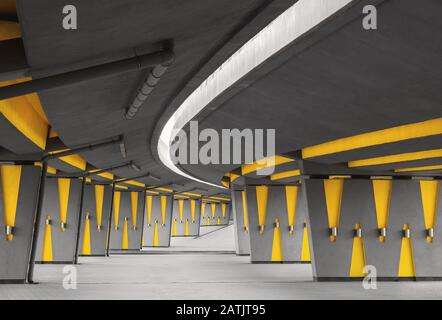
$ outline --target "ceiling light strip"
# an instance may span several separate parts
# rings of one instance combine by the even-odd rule
[[[213,100],[227,89],[270,57],[288,45],[302,35],[353,1],[351,0],[300,0],[284,12],[245,44],[226,61],[195,90],[180,106],[169,119],[163,128],[158,141],[158,152],[161,162],[175,173],[198,182],[225,189],[225,187],[199,179],[181,170],[172,160],[170,150],[171,143],[179,131]]]

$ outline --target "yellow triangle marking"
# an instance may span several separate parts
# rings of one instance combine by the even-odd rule
[[[436,215],[438,204],[439,187],[440,187],[439,181],[435,180],[436,181],[425,181],[420,181],[420,185],[422,201],[424,217],[425,225],[426,229],[434,228],[436,224]],[[432,238],[427,236],[427,242],[430,243],[432,242]]]
[[[301,261],[306,262],[310,262],[311,260],[310,251],[308,234],[308,230],[306,226],[305,226],[303,230],[302,250],[301,253]]]
[[[324,185],[326,200],[328,219],[330,229],[331,228],[338,227],[340,218],[341,204],[344,181],[343,179],[332,179],[328,180],[324,180]],[[336,237],[330,236],[330,241],[336,241]]]
[[[158,231],[159,233],[158,226],[158,222],[155,222],[154,229],[153,245],[154,247],[158,247],[159,245],[159,238]]]
[[[389,212],[390,202],[392,187],[392,180],[373,180],[372,185],[373,185],[374,197],[375,203],[378,228],[387,228],[388,224]],[[380,235],[379,240],[380,242],[384,242],[385,238]]]
[[[280,227],[276,226],[275,225],[274,230],[272,248],[272,262],[281,262],[283,261],[283,257],[281,239],[281,232]],[[279,219],[275,219],[275,224],[279,223]]]
[[[90,226],[90,220],[86,218],[84,226],[84,231],[82,249],[82,254],[85,255],[90,255],[91,253],[91,245]]]
[[[103,202],[104,200],[104,185],[95,185],[94,188],[95,193],[96,209],[96,214],[97,218],[96,219],[97,225],[102,225]]]
[[[121,192],[115,192],[114,195],[114,205],[113,209],[114,213],[114,225],[116,229],[119,225],[119,218],[120,208]]]
[[[363,240],[362,238],[354,237],[353,243],[351,263],[350,266],[350,277],[363,277],[367,275],[364,273],[364,269],[366,265],[366,260],[364,247]],[[356,224],[354,229],[361,228],[361,224]]]
[[[416,275],[414,265],[413,254],[412,243],[412,239],[403,237],[402,240],[400,258],[399,263],[399,267],[398,276],[401,277],[415,277]],[[407,224],[404,225],[404,230],[409,228],[411,227]]]
[[[5,224],[14,228],[15,224],[19,193],[20,191],[20,182],[21,178],[22,166],[6,165],[1,165],[0,170],[2,187],[3,199],[3,206],[5,218]],[[5,237],[9,241],[13,240],[13,235],[9,235]]]
[[[46,224],[45,222],[44,233],[43,243],[42,254],[42,261],[45,262],[52,262],[53,260],[52,238],[51,229],[51,224]],[[49,217],[48,215],[47,220],[51,221],[51,219],[50,215]]]
[[[128,220],[126,217],[124,220],[123,231],[122,242],[121,246],[123,250],[127,250],[129,247],[129,239],[128,224]]]
[[[131,192],[131,200],[132,218],[132,226],[135,227],[137,226],[137,222],[138,196],[138,192]]]

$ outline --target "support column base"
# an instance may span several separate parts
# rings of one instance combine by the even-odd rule
[[[442,277],[377,277],[376,280],[380,282],[387,282],[418,281],[442,281]],[[314,281],[321,282],[360,282],[364,280],[364,277],[314,277]]]

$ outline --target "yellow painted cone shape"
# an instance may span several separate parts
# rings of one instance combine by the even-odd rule
[[[90,255],[91,253],[91,246],[90,227],[90,219],[86,219],[85,221],[84,230],[83,242],[82,249],[82,254],[85,255]]]
[[[52,262],[53,260],[52,239],[51,228],[51,224],[49,223],[45,223],[44,234],[43,244],[42,255],[42,261],[45,262]],[[51,221],[51,217],[49,216],[48,215],[47,220],[47,221]]]
[[[307,227],[304,227],[303,234],[302,248],[301,257],[301,261],[306,262],[310,262],[311,260],[309,244],[308,231]]]
[[[326,203],[328,216],[329,226],[331,228],[338,227],[339,225],[341,206],[341,202],[343,189],[344,181],[343,179],[331,179],[329,180],[324,180],[324,186],[326,198]],[[330,236],[330,241],[336,241],[336,236]]]
[[[158,222],[155,222],[154,229],[153,246],[156,247],[159,245],[158,224]]]
[[[373,189],[375,202],[376,212],[377,221],[379,229],[383,228],[387,228],[388,224],[389,210],[391,194],[392,186],[392,180],[373,180]],[[379,236],[379,241],[384,242],[386,237]]]
[[[413,255],[412,242],[412,238],[407,238],[403,237],[402,240],[400,257],[398,275],[400,277],[414,277],[416,276],[415,272]],[[404,225],[404,230],[409,228],[411,227],[407,224]]]
[[[430,181],[425,181],[420,181],[420,185],[422,201],[424,215],[425,227],[427,229],[434,228],[436,223],[436,214],[438,206],[438,202],[439,188],[440,184],[438,180]],[[434,240],[430,237],[427,237],[427,242],[430,243]]]
[[[272,250],[272,262],[281,262],[283,261],[283,257],[281,241],[281,231],[279,226],[275,226],[274,228],[274,232]],[[276,223],[278,223],[278,220],[276,220]]]
[[[60,208],[60,222],[65,223],[66,223],[67,219],[67,214],[69,198],[70,184],[71,180],[69,179],[59,178],[58,181],[59,204]],[[62,228],[61,232],[65,232],[64,228]]]
[[[166,216],[167,200],[167,196],[161,196],[161,211],[162,225],[164,225],[166,220]]]
[[[5,224],[8,226],[15,227],[15,221],[17,208],[20,184],[21,176],[22,166],[3,165],[0,168],[1,179],[3,195],[3,204],[5,219]],[[13,239],[13,235],[7,235],[6,238],[9,242]]]
[[[185,227],[185,236],[188,236],[189,234],[189,222],[186,218]]]
[[[95,191],[96,211],[96,219],[97,225],[101,226],[102,224],[103,200],[104,202],[104,185],[95,185],[94,189]]]
[[[123,250],[127,250],[129,247],[129,241],[128,236],[129,238],[128,231],[128,219],[126,218],[125,217],[123,229],[122,244],[122,248]]]
[[[173,233],[172,231],[173,236],[176,236],[177,234],[177,221],[178,220],[174,219],[173,224]]]
[[[363,277],[367,275],[364,272],[364,268],[366,265],[365,251],[364,248],[363,239],[358,237],[354,237],[353,244],[352,255],[350,269],[350,277]],[[355,225],[355,229],[357,228],[361,228],[361,227],[359,224]]]

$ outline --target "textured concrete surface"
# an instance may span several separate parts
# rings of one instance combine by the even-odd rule
[[[63,275],[63,265],[36,265],[36,280],[41,282],[37,285],[0,285],[0,299],[218,299],[222,300],[233,299],[423,299],[442,298],[442,282],[410,282],[378,283],[378,290],[364,290],[361,283],[316,283],[312,281],[311,265],[289,264],[249,264],[249,257],[239,257],[233,254],[206,253],[208,251],[197,253],[118,255],[107,258],[81,258],[78,267],[78,286],[76,290],[65,290],[62,285]],[[214,236],[210,243],[222,239],[223,232],[229,232],[230,228],[226,228],[221,231],[208,234],[207,237]]]

